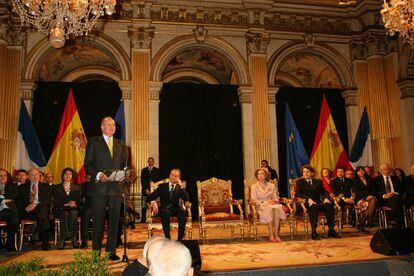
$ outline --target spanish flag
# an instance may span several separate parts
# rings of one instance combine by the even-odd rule
[[[75,102],[73,96],[71,89],[67,100],[57,136],[50,159],[47,165],[47,171],[53,174],[56,183],[61,183],[61,173],[65,167],[71,167],[77,174],[75,181],[77,183],[81,183],[85,182],[86,172],[83,164],[84,160],[87,141]]]
[[[348,170],[352,168],[348,157],[343,146],[334,123],[327,101],[324,95],[316,134],[312,152],[310,162],[315,169],[315,173],[318,177],[323,168],[328,168],[335,171],[339,167],[343,167]]]

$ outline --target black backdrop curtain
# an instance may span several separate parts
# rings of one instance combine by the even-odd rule
[[[171,168],[180,168],[182,172],[182,179],[186,181],[189,194],[194,207],[193,214],[198,214],[197,205],[197,193],[196,180],[202,181],[214,177],[226,180],[231,180],[234,198],[243,198],[243,163],[241,111],[237,93],[237,86],[227,85],[203,85],[182,83],[184,84],[164,84],[160,95],[159,116],[159,144],[160,166],[163,175],[167,176]]]
[[[325,94],[334,122],[346,152],[348,153],[348,140],[345,104],[343,97],[340,95],[343,90],[335,89],[313,89],[286,87],[281,87],[276,95],[276,106],[278,137],[278,145],[279,167],[280,181],[279,188],[282,195],[287,195],[286,141],[285,134],[285,103],[287,102],[291,111],[292,115],[302,139],[305,148],[308,154],[309,158],[311,153],[317,129],[320,110],[322,103],[322,96]]]
[[[85,133],[87,137],[95,136],[100,134],[100,122],[103,117],[108,116],[114,117],[119,107],[121,98],[121,92],[117,82],[99,81],[91,81],[82,83],[70,82],[37,82],[37,88],[34,93],[34,99],[32,115],[32,121],[37,133],[47,161],[51,154],[65,106],[70,89],[72,88],[74,98]],[[119,133],[114,136],[119,137]]]

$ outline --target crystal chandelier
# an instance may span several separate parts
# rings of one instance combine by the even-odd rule
[[[92,29],[99,17],[105,14],[112,15],[115,11],[116,0],[12,0],[14,11],[18,13],[21,19],[22,25],[30,25],[36,28],[41,32],[49,36],[50,43],[53,47],[58,48],[63,47],[67,38],[85,35]]]
[[[382,18],[386,29],[388,34],[392,36],[399,33],[406,42],[409,43],[412,48],[414,48],[414,2],[411,0],[404,1],[400,0],[384,0],[383,7],[381,11]]]

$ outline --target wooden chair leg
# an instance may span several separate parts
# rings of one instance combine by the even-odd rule
[[[241,233],[241,239],[243,242],[244,238],[244,224],[243,221],[240,227]]]
[[[257,240],[258,238],[257,223],[255,222],[253,222],[253,228],[254,236],[254,240]]]

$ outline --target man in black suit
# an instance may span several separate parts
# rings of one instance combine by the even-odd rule
[[[262,160],[261,163],[261,167],[265,169],[270,173],[270,177],[272,180],[277,179],[278,181],[278,175],[276,171],[277,170],[275,170],[269,166],[269,164],[267,160]]]
[[[102,239],[106,215],[106,209],[108,206],[108,233],[106,247],[106,252],[108,252],[111,260],[120,260],[116,253],[116,248],[118,225],[120,213],[121,200],[121,196],[123,188],[121,183],[110,181],[109,175],[108,171],[124,169],[127,163],[126,153],[124,144],[119,140],[113,137],[116,129],[114,120],[110,117],[104,117],[101,122],[101,127],[102,135],[90,138],[87,145],[85,159],[85,166],[87,174],[91,175],[92,179],[90,186],[92,198],[92,230],[92,249],[100,252],[102,244]]]
[[[37,240],[39,235],[42,242],[42,250],[49,250],[48,233],[50,227],[48,214],[49,215],[51,199],[50,185],[40,182],[40,171],[36,168],[31,168],[28,172],[29,183],[21,184],[18,188],[18,193],[17,204],[19,211],[20,219],[36,220],[37,224],[34,236],[34,240]]]
[[[21,186],[19,185],[24,184],[28,182],[28,178],[27,171],[23,169],[19,169],[19,171],[18,169],[15,175],[16,177],[16,182],[17,186]]]
[[[351,190],[353,186],[353,182],[352,179],[348,178],[345,177],[345,168],[341,167],[338,167],[336,173],[337,177],[331,180],[330,185],[332,192],[336,198],[337,197],[342,194],[342,198],[339,204],[342,208],[346,206],[347,205],[353,206],[354,204],[354,200],[352,197]]]
[[[189,200],[189,196],[186,190],[181,181],[181,171],[178,169],[172,169],[169,178],[168,182],[159,184],[156,190],[147,197],[147,201],[153,201],[160,197],[161,204],[160,209],[159,213],[160,213],[164,234],[166,238],[170,239],[170,217],[177,217],[179,229],[178,230],[178,240],[181,241],[184,237],[186,221],[186,212],[185,207],[182,205]]]
[[[7,225],[7,242],[6,246],[8,251],[14,251],[15,235],[18,229],[19,223],[18,213],[15,201],[17,197],[18,191],[17,185],[11,182],[9,173],[5,170],[0,168],[0,220],[6,221]]]
[[[141,192],[142,198],[142,207],[141,218],[141,222],[145,222],[146,220],[146,210],[147,212],[146,203],[147,205],[146,197],[151,193],[150,188],[150,183],[153,182],[158,182],[160,179],[160,172],[158,168],[154,166],[155,161],[153,157],[149,157],[148,160],[148,166],[142,169],[141,174],[141,184],[142,188]]]
[[[319,240],[320,238],[316,231],[318,220],[318,211],[323,210],[328,223],[329,230],[328,233],[328,237],[339,238],[339,236],[334,229],[334,214],[333,205],[330,199],[329,195],[323,187],[322,181],[318,179],[313,178],[314,172],[314,168],[309,165],[304,165],[302,168],[303,179],[302,177],[297,183],[297,197],[305,200],[305,206],[308,212],[312,230],[312,240]]]
[[[374,186],[375,192],[378,202],[380,206],[387,206],[391,208],[391,225],[393,222],[396,224],[397,228],[401,228],[403,223],[403,203],[402,205],[403,188],[401,183],[397,177],[391,175],[391,166],[388,164],[381,164],[380,169],[381,175],[375,178],[374,182]]]

